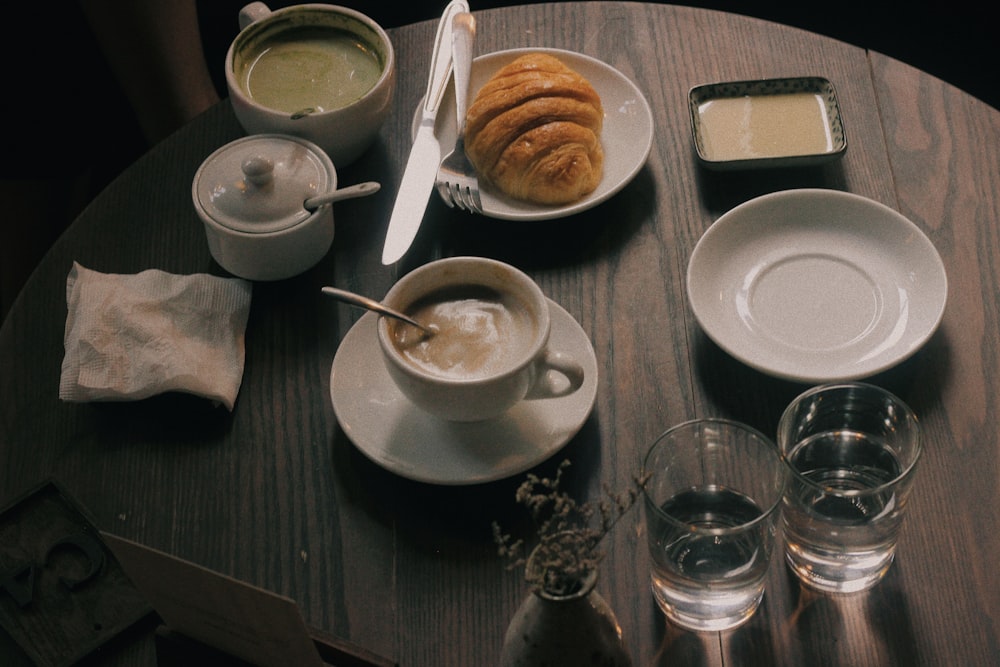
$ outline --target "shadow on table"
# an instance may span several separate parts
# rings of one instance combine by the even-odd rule
[[[765,601],[748,622],[732,630],[721,632],[693,632],[685,630],[668,621],[657,608],[655,616],[661,624],[654,631],[653,637],[658,639],[658,648],[652,659],[647,664],[653,667],[669,667],[680,665],[697,667],[722,664],[750,664],[773,665],[784,664],[776,656],[772,638],[768,629],[768,609]]]
[[[487,546],[493,558],[492,523],[497,521],[505,531],[520,536],[532,528],[526,509],[516,503],[515,492],[528,473],[551,478],[564,458],[573,462],[564,478],[563,489],[575,498],[584,497],[592,477],[600,472],[599,426],[596,415],[592,414],[577,434],[566,446],[526,472],[495,481],[468,485],[437,485],[410,480],[380,467],[358,450],[338,426],[332,446],[335,452],[334,470],[354,498],[387,524],[395,524],[410,544],[438,548],[442,542],[468,542]]]
[[[492,219],[449,209],[439,202],[435,206],[439,214],[427,218],[438,228],[425,236],[438,239],[444,255],[481,255],[507,262],[529,271],[534,268],[549,269],[584,263],[602,255],[614,255],[616,249],[626,244],[655,213],[657,194],[654,180],[647,165],[620,191],[606,201],[590,209],[562,218],[528,221]]]
[[[806,389],[807,385],[788,381],[767,375],[750,367],[729,355],[703,333],[699,332],[692,340],[695,370],[709,395],[716,414],[706,416],[724,417],[745,423],[773,437],[782,411],[797,395]]]
[[[679,665],[701,666],[727,664],[846,666],[860,664],[907,665],[921,664],[919,647],[905,597],[901,590],[896,564],[878,586],[867,592],[848,595],[828,595],[804,588],[790,571],[785,570],[793,605],[787,619],[770,618],[782,605],[767,605],[767,598],[750,621],[732,630],[720,633],[699,633],[686,631],[668,622],[657,609],[654,615],[659,625],[654,629],[653,636],[658,642],[656,653],[646,664],[656,667]]]
[[[824,165],[799,168],[773,168],[753,170],[723,171],[714,171],[699,165],[696,174],[698,190],[701,194],[703,204],[717,218],[734,207],[758,196],[784,190],[806,188],[817,188],[847,190],[847,185],[842,164],[838,161]]]
[[[711,405],[720,416],[743,422],[774,438],[782,411],[798,394],[809,388],[812,384],[795,382],[774,377],[750,367],[728,354],[700,330],[692,339],[693,357],[695,361],[695,370],[711,399]],[[942,378],[946,377],[947,361],[949,354],[944,332],[938,330],[924,349],[889,369],[860,381],[880,386],[897,395],[920,415],[930,413],[939,401]]]
[[[140,400],[119,402],[113,401],[66,406],[67,410],[75,410],[81,423],[89,423],[90,427],[80,431],[93,433],[102,448],[130,447],[140,442],[146,444],[160,444],[166,447],[189,448],[202,446],[215,442],[230,431],[232,424],[232,414],[223,407],[201,397],[179,392],[169,392]]]
[[[789,571],[790,586],[797,596],[794,609],[784,627],[785,640],[789,649],[788,664],[834,665],[870,664],[908,665],[921,664],[918,645],[905,595],[901,589],[897,562],[878,585],[869,591],[850,595],[830,595],[812,591],[801,586]]]
[[[653,667],[668,667],[676,665],[683,665],[691,667],[701,667],[716,664],[715,654],[718,650],[718,637],[716,633],[699,633],[689,632],[672,625],[657,611],[658,618],[662,621],[661,638],[657,651],[647,664]]]

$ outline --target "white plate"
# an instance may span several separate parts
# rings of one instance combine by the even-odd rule
[[[909,357],[927,341],[941,322],[947,297],[947,281],[942,260],[929,239],[909,220],[887,206],[857,195],[833,190],[801,189],[764,195],[740,205],[720,217],[703,235],[691,255],[687,273],[687,291],[696,319],[710,338],[733,357],[763,372],[789,380],[810,383],[858,379],[881,372]]]
[[[527,53],[543,52],[557,57],[588,80],[600,96],[605,115],[601,139],[605,154],[603,178],[594,192],[571,204],[559,206],[547,206],[518,201],[505,196],[487,183],[480,183],[484,215],[491,218],[526,221],[562,218],[591,208],[605,201],[617,193],[633,179],[646,162],[652,146],[653,130],[652,114],[648,102],[636,85],[619,71],[599,60],[576,52],[546,48],[522,48],[485,54],[474,59],[470,87],[470,104],[476,93],[500,68]],[[457,134],[454,88],[450,83],[436,119],[435,132],[442,149],[442,157],[452,150]],[[422,107],[417,107],[411,130],[414,137],[420,121]]]
[[[571,354],[584,366],[585,380],[580,389],[564,397],[521,401],[503,416],[493,420],[471,423],[446,422],[417,408],[402,395],[386,371],[378,345],[376,331],[377,314],[368,313],[361,317],[344,338],[335,356],[331,372],[331,395],[335,413],[345,433],[356,446],[375,463],[403,477],[423,482],[445,485],[473,484],[497,480],[525,471],[553,455],[578,432],[593,409],[597,386],[597,362],[590,340],[576,321],[561,307],[551,301],[551,346]]]

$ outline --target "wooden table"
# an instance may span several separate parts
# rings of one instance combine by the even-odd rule
[[[701,636],[666,625],[647,588],[648,561],[639,511],[626,516],[609,538],[597,588],[617,613],[635,664],[880,665],[990,665],[1000,654],[1000,588],[994,580],[1000,546],[1000,435],[991,419],[1000,395],[996,285],[1000,284],[1000,112],[902,62],[796,29],[715,11],[626,2],[567,2],[478,11],[478,53],[531,46],[565,48],[598,57],[636,81],[654,110],[655,142],[648,163],[635,180],[611,201],[570,219],[527,224],[475,219],[433,201],[415,247],[398,266],[382,267],[379,253],[409,144],[409,126],[424,85],[435,21],[390,31],[402,66],[395,107],[374,149],[339,175],[343,184],[379,179],[384,190],[374,197],[336,204],[336,247],[317,268],[286,282],[254,285],[243,385],[233,414],[175,396],[123,404],[62,404],[57,397],[65,316],[65,279],[73,260],[101,272],[130,273],[153,267],[176,273],[223,273],[211,259],[189,196],[194,171],[211,150],[243,134],[225,101],[140,159],[85,210],[38,267],[0,332],[0,501],[8,500],[52,475],[90,511],[101,528],[297,600],[308,623],[411,667],[494,664],[507,623],[527,591],[519,573],[505,571],[491,540],[492,520],[520,530],[528,525],[512,494],[521,477],[475,486],[432,486],[402,479],[368,461],[339,429],[329,398],[330,367],[340,341],[361,314],[320,295],[325,283],[380,296],[400,274],[432,258],[461,254],[489,255],[522,267],[583,326],[597,353],[600,377],[596,407],[579,434],[537,472],[548,474],[564,456],[572,460],[570,489],[581,498],[596,498],[603,483],[622,489],[634,477],[646,446],[666,427],[695,416],[725,415],[772,433],[781,410],[803,387],[760,374],[731,359],[703,335],[686,302],[684,278],[688,257],[703,232],[725,210],[759,193],[804,186],[845,190],[881,201],[908,216],[934,241],[946,265],[951,292],[942,326],[920,353],[874,381],[900,394],[921,416],[927,450],[895,563],[884,582],[867,594],[838,598],[803,592],[776,558],[762,607],[749,623],[733,632]],[[712,176],[698,169],[693,155],[686,106],[687,89],[703,82],[798,75],[824,75],[836,85],[849,135],[850,149],[838,165],[776,174]],[[153,642],[143,632],[104,651],[97,664],[153,665]]]

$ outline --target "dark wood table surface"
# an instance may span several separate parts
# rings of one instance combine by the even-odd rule
[[[636,665],[987,665],[1000,657],[1000,510],[1000,432],[990,419],[1000,400],[1000,274],[1000,112],[927,74],[885,56],[796,29],[715,11],[628,2],[567,2],[478,11],[478,53],[517,47],[559,47],[595,56],[623,72],[642,88],[654,112],[655,140],[647,165],[628,187],[601,206],[567,219],[523,224],[469,217],[433,199],[416,245],[399,265],[385,268],[379,260],[387,222],[408,150],[411,116],[423,92],[435,21],[390,30],[401,69],[393,112],[371,152],[339,174],[342,184],[378,179],[384,186],[377,196],[337,204],[335,247],[317,267],[290,281],[256,284],[247,332],[244,382],[233,413],[178,396],[121,404],[64,404],[57,397],[66,313],[65,281],[73,260],[98,271],[129,274],[153,267],[176,273],[224,273],[212,260],[190,198],[191,178],[208,153],[243,134],[225,100],[140,159],[85,210],[39,265],[0,331],[0,502],[8,501],[53,476],[90,511],[100,528],[297,600],[308,623],[410,667],[494,665],[507,623],[528,591],[519,573],[505,571],[491,539],[492,520],[521,531],[529,526],[512,493],[523,476],[474,486],[435,486],[406,480],[370,462],[340,430],[329,398],[330,367],[339,343],[361,314],[320,294],[327,283],[379,297],[404,272],[435,257],[465,254],[493,256],[523,268],[579,322],[594,344],[600,372],[596,406],[577,437],[536,471],[548,475],[560,459],[571,458],[569,488],[582,499],[599,497],[603,483],[623,489],[638,471],[642,454],[657,434],[676,423],[697,416],[728,416],[772,433],[783,407],[804,387],[750,370],[714,346],[696,324],[684,294],[686,263],[699,237],[722,212],[760,193],[798,187],[833,188],[871,197],[904,213],[931,238],[946,263],[950,295],[941,328],[917,355],[872,380],[900,394],[922,420],[927,447],[894,564],[883,583],[868,593],[838,598],[801,591],[778,556],[772,565],[763,604],[751,622],[729,633],[697,635],[667,625],[651,598],[641,512],[628,513],[609,538],[597,588],[614,608]],[[686,103],[689,87],[705,82],[799,75],[824,75],[836,86],[849,136],[848,154],[836,165],[772,173],[711,175],[699,169],[693,154]],[[110,665],[154,665],[153,643],[149,631],[127,636],[93,661]]]

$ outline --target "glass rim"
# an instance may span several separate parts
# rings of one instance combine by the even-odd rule
[[[906,465],[891,479],[876,486],[862,489],[837,489],[808,478],[788,461],[784,447],[778,441],[778,449],[783,461],[793,478],[798,482],[829,496],[845,498],[856,498],[883,493],[888,489],[903,482],[914,474],[917,464],[923,458],[923,432],[918,418],[910,406],[893,392],[874,384],[860,381],[848,381],[818,385],[807,389],[793,399],[785,409],[779,419],[777,440],[780,441],[784,425],[795,407],[804,401],[819,394],[850,389],[860,389],[871,390],[882,395],[904,411],[907,422],[912,425],[915,434],[914,451]]]
[[[789,483],[788,468],[785,464],[784,457],[775,441],[753,426],[732,419],[719,417],[705,417],[686,420],[670,427],[655,438],[644,456],[640,479],[644,479],[641,488],[646,511],[651,511],[669,523],[703,535],[717,536],[728,535],[744,532],[772,519],[781,504]],[[647,487],[652,477],[648,463],[658,444],[666,437],[676,432],[697,424],[717,424],[741,430],[763,443],[776,457],[777,462],[781,468],[781,479],[780,486],[776,491],[774,501],[761,509],[761,514],[753,519],[735,526],[710,528],[695,525],[688,522],[678,520],[662,510],[651,497]],[[711,485],[711,488],[726,488],[719,485]]]

